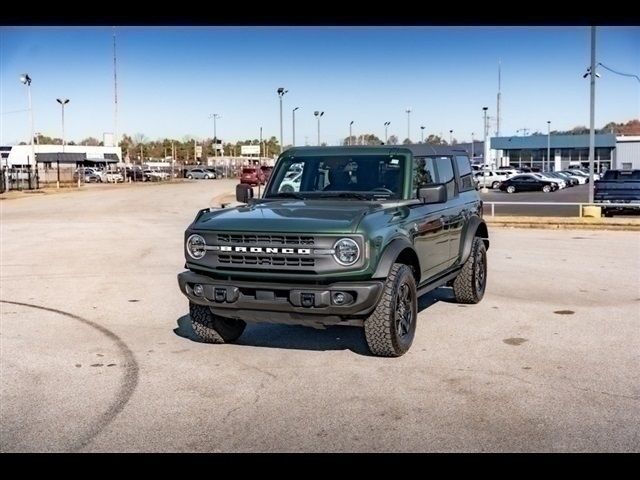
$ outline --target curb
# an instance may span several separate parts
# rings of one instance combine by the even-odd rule
[[[554,229],[579,229],[640,231],[640,219],[632,218],[606,218],[574,217],[483,217],[490,227],[521,228]]]

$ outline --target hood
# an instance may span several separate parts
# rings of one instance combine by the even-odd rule
[[[383,209],[383,205],[379,203],[366,201],[299,200],[295,199],[287,199],[274,201],[258,201],[246,206],[224,209],[217,209],[202,215],[191,227],[196,230],[277,232],[354,233],[363,217],[369,213]]]

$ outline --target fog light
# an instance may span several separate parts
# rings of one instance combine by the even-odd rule
[[[193,289],[194,295],[199,296],[203,296],[204,292],[204,288],[203,285],[199,284],[195,284],[193,287]]]
[[[340,305],[344,303],[346,299],[345,295],[341,292],[337,292],[333,294],[333,300],[335,304]]]

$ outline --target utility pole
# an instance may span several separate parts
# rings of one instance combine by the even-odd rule
[[[450,140],[449,144],[452,145],[453,138],[452,135],[453,131],[451,128],[449,132],[450,134]]]
[[[590,87],[590,129],[589,152],[589,203],[594,203],[594,168],[595,146],[595,91],[596,69],[596,26],[591,26],[591,46]]]
[[[496,131],[496,137],[500,137],[500,125],[501,117],[500,119],[501,109],[501,62],[499,59],[498,64],[498,83],[497,104],[497,108]]]
[[[546,171],[549,171],[550,169],[550,123],[552,122],[548,121],[547,120],[548,128],[547,148],[547,167]],[[543,166],[543,171],[544,169],[544,164]]]
[[[323,116],[324,112],[322,111],[316,111],[315,110],[314,115],[317,119],[317,145],[319,146],[321,145],[320,136],[320,118]]]
[[[296,146],[295,135],[295,113],[299,108],[300,107],[295,107],[292,111],[292,144],[294,148]]]
[[[391,122],[389,121],[388,121],[384,123],[385,131],[385,145],[388,144],[388,126],[389,126]]]
[[[407,139],[411,140],[410,139],[410,119],[411,107],[407,107],[406,109],[407,117]]]
[[[471,159],[473,160],[475,156],[474,145],[475,140],[474,139],[474,132],[471,132]]]
[[[117,71],[116,48],[116,41],[115,26],[113,29],[113,54],[114,76],[114,136],[115,146],[118,147],[118,108],[117,85]]]
[[[352,126],[354,122],[355,121],[351,121],[349,125],[349,134],[348,143],[349,147],[351,145],[352,133]]]
[[[222,116],[216,113],[214,113],[209,115],[209,119],[213,119],[214,127],[214,141],[213,139],[214,147],[214,156],[217,157],[217,125],[216,120]]]
[[[280,153],[282,153],[284,148],[283,137],[283,119],[282,106],[282,102],[283,96],[289,91],[281,87],[277,89],[277,91],[280,102]]]

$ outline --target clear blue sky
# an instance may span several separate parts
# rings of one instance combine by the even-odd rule
[[[284,98],[285,144],[291,143],[291,108],[300,106],[296,119],[296,143],[316,143],[315,109],[324,110],[321,139],[332,145],[348,135],[348,123],[354,119],[354,134],[372,132],[383,138],[385,121],[391,121],[390,134],[407,137],[406,107],[411,106],[411,138],[420,140],[419,125],[425,125],[427,134],[453,131],[459,141],[469,140],[473,131],[479,139],[482,131],[482,106],[488,106],[490,117],[496,114],[497,62],[502,61],[502,133],[509,135],[524,127],[545,132],[547,119],[555,130],[589,123],[589,84],[582,76],[590,62],[589,27],[424,27],[330,27],[245,28],[229,27],[130,27],[117,28],[118,58],[119,133],[142,133],[151,138],[212,137],[214,128],[208,114],[219,113],[218,136],[227,141],[257,137],[261,125],[265,136],[279,135],[278,86],[290,90]],[[10,113],[26,108],[26,93],[18,75],[27,71],[32,78],[35,131],[52,136],[61,136],[60,108],[55,99],[61,95],[70,99],[66,112],[67,139],[78,141],[90,135],[102,139],[102,133],[113,131],[113,88],[112,27],[9,28],[1,27],[0,32],[0,100],[1,142],[11,144],[28,139],[27,113]],[[640,117],[640,82],[601,69],[597,87],[596,125]],[[619,71],[640,74],[640,27],[604,27],[598,29],[597,60]]]

